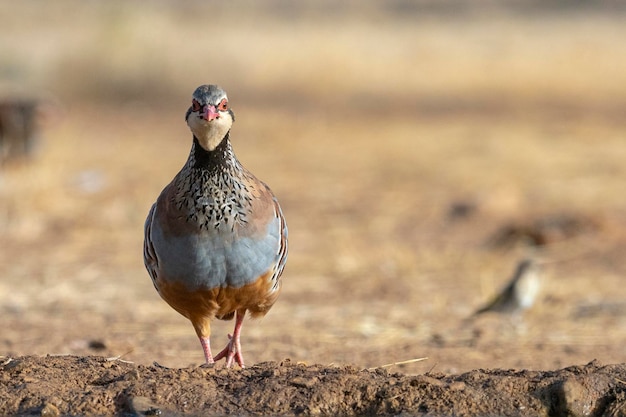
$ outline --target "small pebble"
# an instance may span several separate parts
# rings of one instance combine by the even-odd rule
[[[130,398],[130,405],[132,410],[136,415],[145,416],[159,416],[163,413],[160,408],[152,403],[147,397],[138,396]]]
[[[50,403],[48,403],[42,408],[41,413],[41,417],[56,417],[60,415],[60,412],[58,408],[54,405]]]

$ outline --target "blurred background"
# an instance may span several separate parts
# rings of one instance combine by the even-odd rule
[[[264,319],[243,324],[243,349],[248,363],[287,358],[308,363],[349,363],[368,368],[427,356],[429,360],[395,367],[406,372],[456,372],[477,368],[553,368],[597,360],[624,363],[626,337],[626,7],[618,2],[460,1],[186,1],[41,1],[0,2],[0,355],[66,354],[118,356],[138,363],[183,366],[202,363],[202,351],[190,323],[159,299],[142,264],[143,222],[153,201],[186,160],[192,138],[183,118],[196,86],[216,82],[226,90],[237,117],[232,134],[233,146],[244,165],[270,185],[281,202],[290,228],[290,253],[281,298]],[[531,256],[541,267],[531,308],[473,315],[507,285],[519,261]],[[233,322],[214,326],[213,344],[222,346]]]

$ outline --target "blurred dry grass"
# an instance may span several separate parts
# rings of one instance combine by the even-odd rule
[[[553,367],[599,359],[606,362],[624,361],[626,315],[608,310],[587,318],[576,316],[581,307],[626,301],[624,286],[626,143],[626,28],[622,11],[477,9],[462,3],[459,13],[425,4],[400,10],[368,1],[320,9],[312,3],[295,6],[273,1],[268,9],[251,2],[233,4],[158,2],[148,9],[142,2],[56,2],[54,6],[28,1],[0,4],[0,77],[6,90],[58,98],[64,116],[47,127],[45,144],[33,162],[8,168],[0,175],[0,310],[3,322],[0,352],[16,354],[89,353],[88,340],[104,340],[108,353],[145,363],[157,360],[171,366],[200,362],[201,352],[190,325],[159,300],[142,266],[141,249],[143,220],[152,201],[183,163],[189,149],[189,134],[182,118],[191,92],[199,84],[215,81],[227,89],[238,118],[233,133],[235,149],[245,165],[270,184],[282,202],[290,227],[291,250],[282,298],[263,321],[245,326],[244,347],[251,362],[287,357],[312,362],[353,362],[365,367],[425,356],[432,360],[408,366],[407,371],[461,370],[479,367]],[[471,323],[463,320],[502,285],[519,257],[531,250],[523,244],[500,250],[484,245],[504,225],[563,214],[591,220],[597,227],[535,250],[545,259],[564,260],[548,265],[544,290],[537,306],[517,329],[505,319],[489,317]],[[452,204],[460,202],[477,207],[471,215],[452,222],[447,216]],[[221,344],[232,323],[216,325],[214,343]]]

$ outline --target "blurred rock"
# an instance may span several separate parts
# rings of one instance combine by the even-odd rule
[[[41,413],[40,412],[41,417],[56,417],[60,415],[60,412],[58,408],[54,405],[50,403],[48,403],[42,408]]]
[[[10,160],[31,156],[38,143],[39,137],[39,129],[37,113],[39,104],[37,100],[33,99],[9,98],[0,98],[0,165]]]
[[[468,201],[456,201],[451,203],[446,216],[449,221],[465,220],[475,214],[478,208],[474,202]]]
[[[593,318],[603,316],[615,317],[622,316],[626,316],[626,302],[599,302],[601,303],[579,305],[573,314],[575,319],[584,318]]]
[[[94,350],[99,350],[97,351],[104,350],[107,348],[107,347],[105,343],[103,341],[99,340],[90,340],[88,343],[88,348]]]
[[[607,393],[611,384],[611,380],[604,375],[592,375],[588,377],[570,376],[550,386],[544,393],[545,398],[550,400],[551,415],[566,416],[598,416],[603,415],[609,399]]]
[[[135,416],[161,416],[163,413],[159,407],[154,404],[147,397],[137,396],[129,398],[129,405],[131,409]]]
[[[503,225],[488,239],[487,246],[494,248],[509,248],[521,243],[531,246],[542,246],[578,236],[585,233],[596,231],[599,227],[599,222],[595,219],[590,218],[580,215],[557,213],[527,221],[519,221]]]

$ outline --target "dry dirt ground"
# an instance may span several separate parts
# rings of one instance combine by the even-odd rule
[[[475,11],[466,5],[459,16],[446,9],[387,9],[383,6],[329,6],[330,18],[314,7],[262,10],[248,1],[249,14],[197,1],[181,8],[165,0],[149,10],[140,2],[85,3],[66,0],[49,9],[34,1],[0,4],[0,76],[48,99],[40,148],[31,158],[2,166],[0,182],[0,414],[259,414],[396,415],[437,414],[474,415],[624,415],[626,384],[626,199],[626,27],[621,10]],[[245,322],[241,339],[248,369],[201,368],[202,351],[190,324],[159,299],[142,264],[143,221],[153,200],[185,161],[191,142],[183,117],[193,88],[208,81],[223,84],[238,118],[231,136],[240,161],[273,188],[283,207],[290,231],[290,251],[281,297],[265,319]],[[534,256],[542,263],[542,287],[534,306],[519,317],[494,313],[470,317],[505,284],[521,257]],[[222,23],[228,34],[217,43],[200,42],[208,14]],[[215,323],[212,344],[225,344],[233,322]]]
[[[213,367],[166,368],[157,364],[150,366],[136,365],[113,358],[86,356],[29,356],[4,360],[0,381],[0,398],[4,403],[0,411],[4,414],[14,414],[51,416],[62,415],[156,415],[167,416],[190,415],[290,415],[370,416],[448,415],[463,416],[511,415],[530,416],[588,416],[592,415],[623,416],[626,411],[626,365],[603,366],[594,362],[557,371],[501,370],[476,370],[456,375],[431,372],[419,375],[408,375],[390,372],[382,368],[361,369],[351,366],[305,365],[286,360],[281,362],[263,362],[242,370],[224,369]]]

